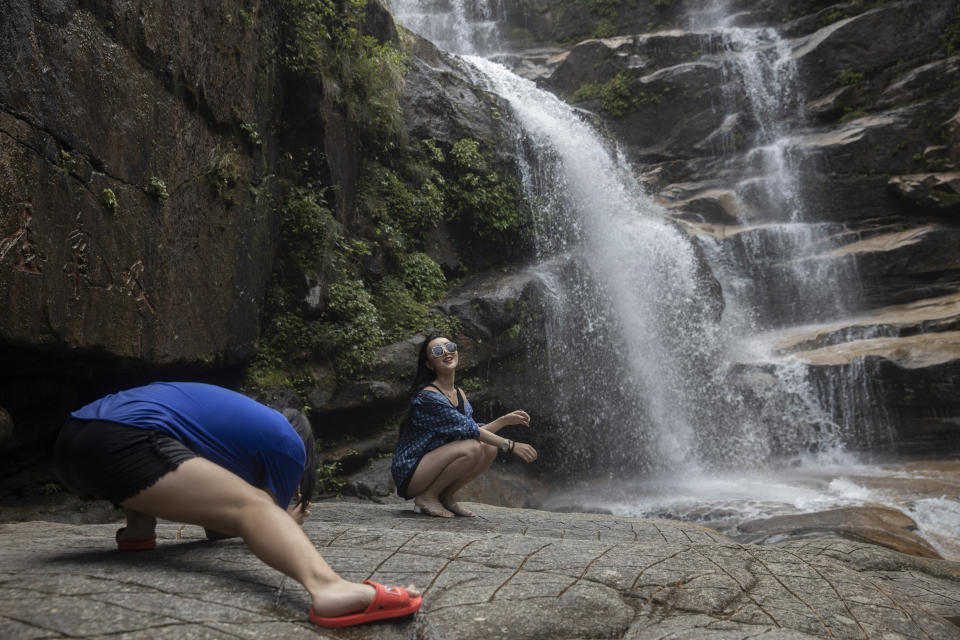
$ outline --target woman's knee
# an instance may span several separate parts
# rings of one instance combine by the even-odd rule
[[[492,462],[496,457],[499,450],[496,446],[484,443],[481,443],[482,451],[482,455],[484,460],[492,463]]]
[[[468,456],[473,460],[478,462],[484,460],[488,457],[487,445],[476,439],[462,441],[464,454]]]

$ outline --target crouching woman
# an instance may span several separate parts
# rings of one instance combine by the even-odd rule
[[[513,424],[529,426],[530,416],[522,410],[515,410],[482,426],[473,419],[472,408],[463,390],[455,386],[455,375],[459,360],[457,345],[443,336],[428,336],[420,347],[413,387],[414,394],[406,418],[402,424],[391,468],[398,495],[414,501],[414,511],[436,517],[473,516],[472,512],[457,503],[455,497],[458,491],[491,466],[499,450],[515,455],[529,463],[536,459],[538,453],[531,445],[502,438],[496,433],[504,427]]]
[[[331,569],[301,528],[316,481],[316,460],[313,436],[308,422],[297,412],[291,421],[282,414],[239,393],[205,383],[156,383],[108,395],[72,413],[55,443],[54,464],[64,486],[78,494],[108,500],[126,509],[127,525],[116,532],[116,544],[121,551],[143,551],[155,548],[157,517],[203,526],[211,538],[240,536],[260,560],[303,584],[311,598],[310,621],[322,626],[338,627],[412,614],[422,602],[415,588],[386,587],[368,580],[363,584],[346,582]],[[287,508],[295,494],[298,503]]]

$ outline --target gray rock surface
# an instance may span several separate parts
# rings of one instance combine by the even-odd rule
[[[409,621],[319,633],[305,620],[309,602],[303,589],[257,561],[241,542],[205,542],[200,527],[161,524],[157,551],[122,555],[113,550],[113,525],[74,525],[33,522],[0,525],[0,636],[8,639],[76,636],[155,637],[522,638],[743,638],[759,636],[781,640],[807,638],[960,638],[960,628],[946,619],[960,615],[960,564],[915,558],[865,544],[811,540],[770,547],[739,544],[707,528],[677,522],[582,514],[563,514],[472,505],[480,518],[441,520],[413,515],[405,506],[334,503],[317,504],[304,528],[334,568],[347,579],[417,584],[424,592],[424,608]]]

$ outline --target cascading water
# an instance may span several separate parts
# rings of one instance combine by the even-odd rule
[[[548,323],[549,371],[565,426],[564,453],[572,468],[602,468],[636,472],[759,463],[771,454],[769,427],[724,381],[726,336],[717,321],[721,305],[709,275],[688,236],[667,221],[663,211],[648,198],[602,137],[569,105],[488,59],[467,56],[475,81],[510,103],[519,128],[516,133],[534,161],[523,169],[528,200],[541,209],[534,218],[549,221],[537,228],[543,273],[555,295]],[[794,425],[790,436],[781,433],[776,448],[792,453],[808,447],[818,433]],[[395,0],[394,10],[402,24],[420,24],[424,14],[419,5]],[[453,48],[468,51],[474,39],[464,32]]]
[[[499,0],[390,0],[390,5],[394,13],[405,27],[426,38],[445,51],[458,54],[486,54],[497,51],[500,42],[498,20],[502,14],[502,8]]]
[[[597,434],[605,424],[631,424],[631,434],[617,433],[618,437],[640,448],[628,452],[633,467],[700,463],[704,460],[695,440],[705,427],[703,373],[718,347],[717,337],[709,334],[717,327],[702,317],[706,292],[691,244],[679,231],[668,224],[595,133],[568,105],[497,64],[478,58],[467,58],[479,74],[475,80],[508,101],[523,129],[519,132],[541,166],[526,168],[525,184],[532,202],[550,202],[549,210],[565,209],[575,228],[544,224],[537,232],[545,255],[554,247],[570,247],[562,260],[556,258],[544,264],[545,273],[566,261],[574,261],[576,274],[555,275],[554,325],[550,337],[550,358],[560,368],[552,372],[559,397],[572,400],[566,412],[587,432]],[[617,363],[617,375],[602,378],[623,381],[614,388],[604,388],[604,382],[572,380],[568,372],[593,360],[598,372],[614,373],[610,363]],[[563,239],[573,236],[579,240],[575,246]]]
[[[794,143],[785,121],[801,126],[789,47],[772,29],[739,29],[717,18],[725,9],[714,2],[699,28],[719,31],[723,45],[716,53],[732,85],[750,88],[746,100],[756,133],[746,160],[739,196],[766,210],[766,222],[739,230],[742,241],[726,245],[705,243],[712,268],[723,284],[725,301],[719,301],[709,271],[689,238],[643,193],[626,164],[572,107],[485,58],[464,57],[473,81],[508,101],[518,124],[524,187],[533,206],[540,260],[538,270],[547,291],[547,370],[554,392],[566,456],[576,467],[585,461],[593,464],[579,475],[598,479],[559,498],[558,507],[572,502],[629,515],[661,515],[725,526],[725,522],[848,504],[891,499],[845,478],[854,468],[842,447],[856,427],[834,421],[819,399],[847,402],[860,390],[811,384],[806,366],[797,361],[782,362],[769,369],[738,371],[732,362],[751,362],[749,336],[793,323],[823,321],[848,309],[851,296],[821,285],[837,276],[837,265],[814,259],[835,247],[835,227],[807,223]],[[499,8],[488,2],[391,0],[398,21],[453,53],[496,53],[490,25]],[[784,456],[806,461],[815,451],[815,465],[764,468],[766,464]],[[924,506],[924,513],[942,513],[943,503]],[[761,360],[769,356],[765,343],[755,350]],[[779,307],[775,314],[757,314],[763,306]]]
[[[753,131],[737,189],[740,200],[753,202],[765,224],[751,226],[744,221],[736,243],[705,243],[712,249],[710,257],[732,308],[749,310],[744,314],[728,314],[732,334],[752,338],[774,329],[827,321],[850,316],[859,306],[858,274],[853,259],[824,259],[847,240],[848,235],[840,225],[814,222],[805,202],[801,168],[804,157],[794,137],[805,127],[802,105],[803,97],[793,56],[793,46],[771,27],[744,28],[736,25],[739,16],[731,10],[728,0],[709,0],[703,10],[692,15],[691,27],[715,36],[711,41],[721,43],[715,55],[720,59],[725,78],[724,89],[727,117],[743,117],[753,122]],[[797,374],[798,365],[779,365],[777,378],[817,414],[822,433],[816,448],[832,453],[847,443],[862,448],[877,444],[878,434],[886,434],[884,412],[875,410],[870,378],[863,370],[824,381]]]

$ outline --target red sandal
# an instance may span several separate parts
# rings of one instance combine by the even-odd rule
[[[156,548],[157,542],[156,534],[152,539],[133,541],[121,541],[120,536],[126,528],[124,527],[117,530],[115,538],[116,540],[118,550],[123,551],[135,551],[152,550]]]
[[[423,602],[421,596],[410,596],[405,589],[395,586],[386,586],[366,579],[363,583],[374,587],[376,591],[374,599],[368,607],[362,612],[333,617],[323,617],[316,614],[311,607],[309,614],[309,618],[311,622],[323,627],[342,627],[362,624],[375,621],[407,616],[417,611]]]

